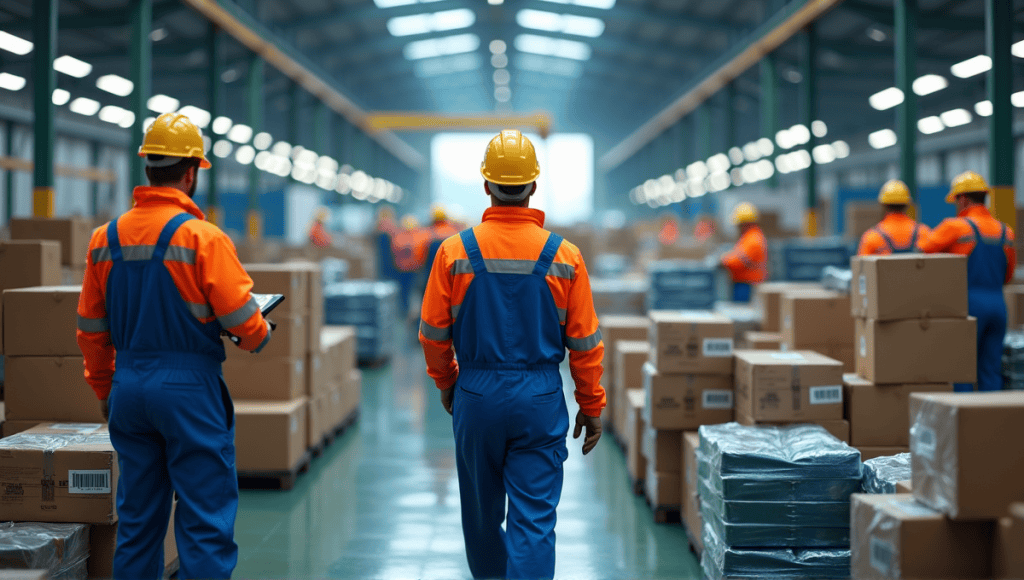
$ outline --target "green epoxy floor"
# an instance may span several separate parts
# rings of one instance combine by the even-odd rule
[[[358,424],[327,449],[291,491],[242,491],[236,530],[241,555],[235,578],[328,578],[451,579],[470,577],[464,554],[451,418],[442,408],[417,346],[411,343],[385,368],[364,371],[362,413]],[[631,494],[622,453],[608,435],[588,457],[581,456],[580,441],[569,440],[570,457],[565,464],[565,478],[556,531],[556,577],[585,579],[620,578],[680,579],[700,577],[698,563],[688,549],[684,529],[679,525],[657,525],[643,499]],[[562,372],[567,395],[571,397],[572,385],[566,366]],[[574,417],[577,407],[570,400],[570,414]]]

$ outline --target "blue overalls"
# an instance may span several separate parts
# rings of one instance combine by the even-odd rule
[[[472,230],[466,230],[460,235],[475,274],[453,325],[453,342],[460,368],[455,389],[453,420],[465,542],[470,570],[475,578],[540,579],[554,576],[556,508],[561,494],[569,419],[558,366],[565,356],[565,335],[554,300],[545,278],[563,238],[552,233],[532,270],[518,273],[489,273]],[[506,532],[501,529],[508,497]]]
[[[977,386],[980,391],[1002,390],[1002,352],[1007,323],[1007,314],[1003,290],[1007,267],[1007,259],[1005,254],[1006,226],[1002,224],[1002,233],[998,241],[991,241],[982,236],[976,224],[970,219],[964,219],[974,231],[976,245],[968,259],[968,292],[969,314],[977,319]],[[961,392],[974,390],[974,385],[969,383],[957,383],[954,390]]]
[[[107,236],[113,263],[106,285],[106,306],[112,341],[118,353],[109,401],[111,442],[118,453],[120,476],[117,492],[118,536],[112,571],[116,579],[155,579],[164,576],[163,545],[174,491],[179,499],[174,523],[182,578],[229,578],[237,562],[237,544],[232,540],[238,499],[234,438],[234,408],[220,369],[225,356],[219,321],[203,324],[189,311],[163,261],[170,242],[178,227],[193,216],[183,212],[170,220],[163,229],[150,257],[145,246],[132,247],[128,256],[121,249],[115,220],[108,225]]]
[[[752,296],[752,284],[745,282],[733,282],[732,302],[741,303],[749,303]]]
[[[916,248],[920,224],[915,224],[911,238],[907,246],[901,247],[897,247],[891,237],[880,228],[876,226],[873,230],[880,236],[887,245],[892,255],[893,254],[905,254],[918,252]]]

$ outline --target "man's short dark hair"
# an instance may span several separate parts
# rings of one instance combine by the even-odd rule
[[[908,205],[902,204],[884,204],[884,210],[887,212],[898,212],[905,213]]]
[[[981,204],[985,204],[987,195],[987,192],[968,192],[961,194],[966,198],[972,203]]]
[[[506,195],[511,196],[517,196],[521,194],[530,184],[518,185],[504,185],[498,184],[499,191]]]
[[[145,171],[151,185],[156,186],[163,186],[178,183],[191,168],[199,169],[200,159],[192,157],[187,157],[172,165],[164,167],[159,167],[149,166],[145,167]],[[150,155],[147,157],[155,161],[160,161],[166,158],[161,155]]]

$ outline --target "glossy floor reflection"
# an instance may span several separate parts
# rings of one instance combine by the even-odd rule
[[[425,372],[420,352],[414,344],[407,344],[406,353],[382,369],[364,371],[362,416],[357,426],[335,442],[290,492],[242,491],[236,533],[241,553],[236,578],[339,578],[440,579],[470,578],[463,548],[450,416],[445,413]],[[557,516],[557,578],[699,578],[699,566],[687,547],[684,531],[679,525],[656,525],[645,502],[630,493],[622,454],[609,437],[584,459],[578,441],[570,440],[563,495]],[[566,367],[563,373],[567,394],[571,395],[571,381]],[[577,407],[570,401],[570,412],[574,416]]]

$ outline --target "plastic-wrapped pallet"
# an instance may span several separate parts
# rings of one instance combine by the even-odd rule
[[[357,280],[330,284],[324,288],[325,304],[325,323],[329,325],[340,325],[355,326],[357,330],[357,356],[364,360],[375,360],[390,357],[394,352],[398,286],[392,282],[384,282],[364,280]]]
[[[665,260],[651,263],[648,269],[651,279],[647,300],[647,310],[709,310],[713,308],[717,295],[716,269],[701,262],[681,260]]]
[[[903,453],[892,456],[884,456],[868,460],[863,463],[864,476],[863,481],[863,493],[876,494],[892,494],[897,493],[896,484],[911,479],[911,453]]]
[[[645,279],[638,279],[591,278],[591,288],[596,312],[603,314],[642,315],[646,313],[645,302],[650,285]]]
[[[793,281],[817,281],[821,279],[823,269],[827,266],[833,266],[839,268],[848,268],[851,251],[847,242],[839,238],[803,238],[788,240],[774,248],[777,253],[777,266],[781,269],[772,271],[775,278]]]
[[[347,260],[335,258],[326,258],[320,262],[322,269],[323,281],[325,285],[342,282],[347,279],[350,266]]]
[[[1024,390],[1024,330],[1008,330],[1004,339],[1002,363],[1003,361],[1003,371],[1004,389]]]
[[[821,278],[821,283],[825,288],[846,294],[850,294],[850,286],[852,279],[852,273],[851,269],[832,266],[826,266],[822,269]]]
[[[705,524],[704,547],[701,562],[704,578],[711,580],[756,578],[769,580],[774,579],[812,578],[817,579],[850,578],[850,549],[778,548],[739,548],[730,546],[715,535],[714,531]]]
[[[89,526],[84,524],[26,523],[16,523],[6,522],[0,524],[0,569],[48,570],[51,580],[85,580],[87,576],[87,562],[90,554]]]

